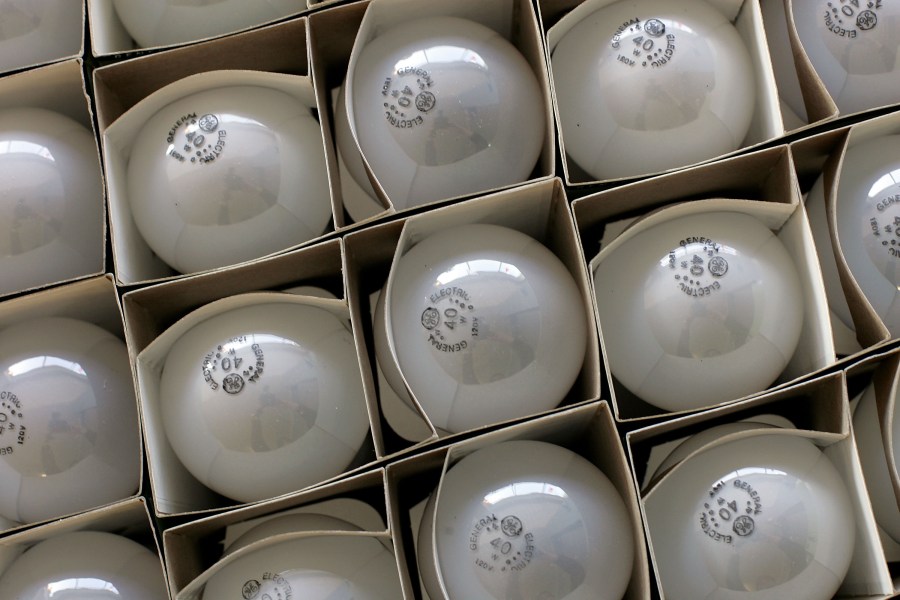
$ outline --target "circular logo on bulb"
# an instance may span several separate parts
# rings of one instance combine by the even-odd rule
[[[514,515],[507,515],[500,517],[492,513],[479,519],[471,529],[469,537],[469,549],[475,553],[474,565],[480,570],[492,573],[503,573],[520,571],[527,567],[534,556],[535,548],[534,534],[527,530],[520,518]]]
[[[17,395],[8,391],[0,391],[0,456],[12,455],[18,447],[24,446],[26,438],[26,428],[23,421],[23,415],[21,402]]]
[[[166,155],[172,159],[183,163],[202,164],[210,164],[220,157],[226,146],[227,131],[223,128],[218,116],[208,113],[204,114],[188,113],[176,120],[169,130],[167,137],[168,148]]]
[[[459,287],[454,286],[443,288],[429,296],[430,303],[421,314],[421,323],[426,332],[427,340],[435,350],[447,353],[459,352],[468,348],[471,341],[479,336],[479,319],[475,312],[475,308],[467,291]]]
[[[900,184],[890,181],[874,194],[874,210],[870,210],[868,232],[871,237],[871,241],[867,246],[875,264],[880,265],[882,272],[890,278],[896,271],[892,263],[900,257]]]
[[[692,236],[679,241],[679,246],[668,253],[668,269],[674,272],[674,280],[681,291],[690,296],[699,298],[707,296],[722,288],[721,280],[726,276],[729,268],[728,260],[721,253],[724,247],[713,240],[704,236]]]
[[[836,36],[851,39],[856,38],[860,33],[872,30],[877,26],[878,20],[877,11],[882,8],[883,0],[831,0],[826,3],[823,19],[826,29]]]
[[[408,129],[416,127],[425,123],[425,116],[435,108],[437,100],[431,89],[435,84],[429,71],[420,67],[401,67],[395,71],[393,75],[385,78],[382,88],[383,104],[385,111],[385,119],[394,127],[400,129]]]
[[[247,385],[256,383],[262,375],[264,370],[264,352],[261,346],[256,343],[250,344],[248,336],[240,336],[229,339],[204,356],[202,364],[202,373],[204,380],[213,391],[222,390],[230,395],[239,394]]]
[[[241,591],[241,597],[245,600],[291,600],[293,597],[293,591],[291,586],[287,580],[281,575],[276,573],[267,572],[259,579],[250,579],[243,584]]]
[[[611,48],[615,52],[617,61],[629,67],[639,66],[643,68],[659,68],[665,65],[674,57],[676,50],[676,35],[671,32],[667,32],[667,28],[663,20],[656,18],[644,20],[635,17],[620,25],[616,30],[610,42]]]
[[[755,530],[755,517],[762,513],[762,501],[758,492],[748,482],[738,479],[727,481],[720,481],[711,488],[699,516],[699,525],[702,532],[716,542],[733,544],[735,539],[751,536]]]

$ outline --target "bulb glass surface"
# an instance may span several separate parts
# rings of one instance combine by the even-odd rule
[[[0,0],[0,71],[10,70],[77,55],[81,51],[83,30],[83,3],[69,0]]]
[[[846,486],[832,463],[810,440],[796,436],[764,434],[716,445],[682,463],[650,493],[645,501],[648,528],[664,595],[668,600],[752,598],[756,600],[812,599],[833,598],[850,565],[855,537],[854,513]]]
[[[0,576],[0,598],[19,600],[80,600],[84,599],[105,600],[166,600],[168,596],[159,556],[130,539],[109,533],[92,531],[76,531],[62,534],[35,544],[17,559]]]
[[[55,112],[34,108],[0,109],[0,274],[0,295],[96,272],[102,269],[103,193],[97,147],[92,133],[76,121]]]
[[[803,319],[803,296],[796,267],[781,241],[755,217],[735,212],[709,212],[660,221],[625,240],[598,263],[594,277],[600,324],[611,372],[628,390],[652,405],[671,411],[694,409],[731,400],[766,389],[784,369],[798,345]]]
[[[136,401],[126,347],[122,341],[96,325],[68,318],[43,318],[17,324],[0,331],[0,494],[0,515],[15,521],[27,523],[58,517],[127,498],[137,491],[140,479],[140,442]]]
[[[900,3],[884,1],[860,2],[855,0],[793,0],[792,15],[801,44],[811,63],[841,113],[847,114],[896,103],[900,95]]]
[[[570,272],[551,251],[531,237],[509,228],[484,224],[471,224],[441,230],[418,243],[397,260],[384,303],[390,313],[389,328],[397,355],[399,372],[392,366],[387,341],[375,341],[382,368],[401,398],[408,397],[397,376],[401,371],[429,419],[437,427],[454,433],[551,409],[563,401],[581,370],[587,345],[587,320],[583,299]]]
[[[353,82],[349,109],[353,111],[360,149],[397,210],[445,198],[489,190],[527,180],[537,162],[543,144],[546,121],[543,97],[535,74],[520,52],[498,33],[473,21],[449,17],[433,17],[411,20],[392,27],[365,45],[350,76]],[[368,184],[358,169],[350,171],[362,186]]]
[[[621,599],[631,577],[634,548],[631,518],[620,495],[606,476],[589,461],[562,447],[538,441],[508,441],[481,449],[463,458],[445,474],[439,496],[430,496],[418,537],[418,561],[429,597],[441,598],[439,577],[451,598],[512,598]]]
[[[150,248],[175,270],[186,273],[230,265],[279,251],[322,235],[332,216],[321,129],[308,108],[297,99],[281,91],[259,86],[234,86],[204,90],[168,104],[146,121],[137,137],[127,164],[127,194],[134,222]]]
[[[359,527],[342,519],[327,515],[312,513],[295,513],[271,518],[255,526],[243,534],[228,545],[225,552],[226,556],[254,543],[276,535],[294,532],[309,531],[360,531]]]
[[[176,340],[165,360],[160,385],[160,398],[163,427],[174,451],[186,468],[200,481],[220,494],[246,503],[294,491],[339,474],[349,466],[368,436],[368,419],[350,327],[325,310],[305,305],[277,303],[247,306],[223,312],[195,325]]]
[[[716,157],[739,148],[747,133],[754,110],[755,86],[754,69],[744,41],[724,15],[703,0],[623,0],[597,8],[566,32],[552,51],[551,65],[565,154],[597,180],[635,176],[680,167]]]

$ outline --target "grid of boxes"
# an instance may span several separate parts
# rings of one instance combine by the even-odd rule
[[[40,224],[67,238],[73,225],[93,240],[80,262],[19,283],[0,286],[0,349],[17,345],[3,340],[3,332],[33,319],[70,318],[93,324],[126,344],[140,436],[128,491],[100,501],[77,499],[78,509],[39,509],[31,519],[26,501],[0,492],[0,504],[16,507],[0,517],[0,580],[27,548],[77,530],[113,532],[135,540],[157,555],[171,600],[198,599],[228,579],[230,567],[291,548],[300,556],[351,542],[386,550],[398,598],[434,598],[452,589],[419,533],[435,512],[427,503],[449,470],[478,450],[515,440],[550,442],[585,458],[605,475],[626,506],[631,572],[623,574],[624,598],[670,597],[661,590],[673,563],[659,552],[673,542],[652,525],[678,503],[672,484],[701,456],[728,444],[774,445],[786,438],[811,442],[829,460],[846,494],[853,544],[845,540],[848,567],[835,597],[888,598],[894,595],[895,561],[900,561],[900,483],[892,450],[894,405],[900,373],[899,347],[876,302],[853,276],[834,232],[826,235],[835,252],[823,252],[806,196],[817,186],[830,232],[842,164],[853,148],[900,131],[900,115],[891,104],[843,115],[803,49],[790,13],[799,0],[705,0],[732,23],[749,52],[754,108],[739,148],[698,163],[598,181],[568,155],[549,56],[576,19],[613,3],[606,0],[459,0],[451,4],[424,0],[265,2],[266,10],[228,32],[199,29],[166,39],[173,26],[158,25],[148,48],[139,46],[123,24],[126,0],[87,0],[79,17],[66,19],[78,39],[58,54],[0,67],[0,111],[43,108],[73,120],[94,133],[97,170],[96,195]],[[578,315],[589,333],[569,389],[554,405],[461,428],[434,414],[412,386],[398,392],[390,365],[380,365],[379,297],[388,295],[397,263],[414,246],[435,233],[474,224],[506,227],[536,240],[553,254],[574,281]],[[396,24],[433,15],[464,18],[491,29],[514,45],[538,80],[542,123],[532,124],[544,134],[533,169],[525,180],[406,208],[366,163],[369,191],[350,175],[344,148],[338,149],[342,88],[364,45]],[[165,105],[207,89],[236,85],[273,89],[309,110],[321,128],[327,226],[243,262],[176,271],[152,249],[138,228],[128,165],[146,122]],[[327,433],[296,452],[298,463],[320,464],[326,438],[351,451],[337,469],[283,490],[235,501],[216,488],[212,465],[189,469],[166,429],[164,371],[182,336],[200,323],[231,318],[244,308],[295,310],[313,310],[347,326],[339,329],[353,357],[346,379],[360,388],[357,419],[365,422],[364,440],[347,433],[347,417],[302,416],[306,427]],[[642,354],[617,338],[621,326],[604,318],[611,277],[597,275],[615,251],[667,219],[703,217],[712,213],[739,214],[754,220],[785,248],[800,315],[779,327],[796,327],[796,345],[763,386],[743,388],[740,377],[761,365],[743,364],[698,376],[727,390],[710,402],[665,409],[647,400],[649,387],[673,388],[679,380],[657,371],[635,386],[617,365],[639,361]],[[18,266],[13,236],[44,217],[15,212],[15,200],[0,190],[11,248],[0,264],[28,273],[54,259],[36,253]],[[747,517],[724,537],[690,511],[681,524],[710,537],[712,555],[752,534]],[[235,593],[252,600],[266,589],[304,595],[261,565],[258,580],[241,581]],[[251,489],[267,477],[264,452],[254,451],[262,462],[218,469]],[[28,402],[0,406],[0,423],[28,420]],[[59,439],[43,442],[44,452],[79,452]],[[814,547],[797,561],[818,567],[824,559]],[[191,371],[225,387],[206,362]],[[842,309],[825,293],[830,281],[841,289]],[[724,260],[703,265],[718,279],[728,266]],[[684,295],[708,293],[698,274]],[[201,438],[206,425],[191,422],[186,435]],[[810,566],[805,575],[821,584],[823,573]],[[662,313],[646,327],[665,328],[666,312]],[[0,439],[0,460],[16,464]],[[798,112],[787,99],[798,93],[804,107]],[[629,310],[644,309],[642,299],[627,299]],[[709,493],[728,505],[727,494],[714,487]],[[203,239],[197,252],[222,249]],[[61,8],[48,1],[44,21]],[[752,291],[757,302],[775,290]],[[31,16],[39,23],[42,11],[35,2]],[[391,337],[387,356],[398,355]]]

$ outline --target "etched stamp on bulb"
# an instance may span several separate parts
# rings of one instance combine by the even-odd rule
[[[264,351],[258,343],[249,344],[249,336],[236,336],[219,345],[204,356],[202,364],[202,373],[204,381],[213,391],[222,390],[231,395],[239,394],[247,384],[255,384],[264,373],[265,361]]]

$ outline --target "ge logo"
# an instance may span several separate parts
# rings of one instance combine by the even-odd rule
[[[439,311],[433,307],[429,307],[422,313],[421,320],[422,325],[428,330],[432,330],[440,324],[441,319]]]
[[[744,537],[749,535],[755,530],[755,524],[752,518],[745,515],[743,515],[736,518],[733,524],[733,531],[739,536]]]
[[[259,594],[261,587],[259,580],[249,580],[243,585],[242,590],[242,595],[245,600],[252,600],[256,598]]]
[[[644,29],[646,33],[653,37],[658,37],[662,36],[666,31],[665,24],[661,20],[657,19],[649,19],[645,24]]]
[[[521,533],[523,529],[523,525],[520,519],[514,516],[506,516],[501,521],[501,531],[509,537],[518,537]]]
[[[724,276],[728,269],[728,264],[726,260],[719,256],[717,256],[710,259],[708,263],[708,269],[710,273],[714,276],[719,277]]]
[[[208,132],[212,132],[216,130],[219,123],[218,118],[214,115],[210,114],[206,114],[201,117],[200,118],[198,123],[200,128],[204,131]]]
[[[231,373],[224,377],[222,383],[222,387],[225,392],[229,394],[237,394],[244,388],[244,379],[239,375],[235,373]]]
[[[415,98],[415,103],[416,107],[419,111],[427,113],[433,109],[436,103],[436,99],[433,93],[426,91],[422,91]]]
[[[877,23],[877,14],[870,10],[864,10],[857,17],[856,23],[859,29],[866,31],[875,27]]]

